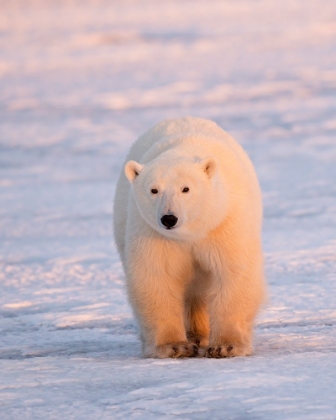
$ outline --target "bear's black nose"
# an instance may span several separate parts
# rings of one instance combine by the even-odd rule
[[[164,215],[161,219],[161,223],[168,229],[169,229],[176,225],[178,218],[173,215]]]

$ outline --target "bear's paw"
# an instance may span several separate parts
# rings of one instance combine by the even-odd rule
[[[171,343],[159,346],[156,347],[155,357],[160,358],[173,358],[192,357],[196,357],[198,354],[198,347],[194,343],[182,342],[178,342],[176,343]]]
[[[206,350],[205,357],[212,358],[225,358],[239,356],[248,356],[252,354],[252,347],[244,345],[240,343],[239,344],[229,343],[225,343],[221,345],[217,345],[209,346]]]

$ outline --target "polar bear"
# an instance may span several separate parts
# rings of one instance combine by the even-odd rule
[[[163,121],[142,135],[132,146],[117,184],[114,205],[114,230],[116,243],[125,271],[129,299],[139,325],[144,357],[164,358],[169,357],[192,357],[198,355],[217,358],[250,355],[252,351],[252,334],[253,322],[265,295],[261,238],[262,206],[259,184],[251,161],[238,143],[215,123],[205,119],[189,117]]]

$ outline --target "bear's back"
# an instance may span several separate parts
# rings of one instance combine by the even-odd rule
[[[141,163],[146,163],[155,158],[162,153],[174,147],[183,145],[187,141],[194,139],[212,140],[223,144],[230,145],[235,142],[228,134],[212,121],[201,118],[191,117],[176,119],[170,119],[163,121],[152,128],[139,137],[137,141],[132,146],[126,160],[135,160]]]

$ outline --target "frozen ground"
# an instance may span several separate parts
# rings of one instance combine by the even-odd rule
[[[336,419],[336,236],[336,1],[303,0],[151,1],[0,1],[0,263],[0,419],[114,419],[133,418],[242,419]],[[254,357],[230,359],[148,360],[140,359],[140,348],[132,315],[123,290],[124,278],[111,235],[112,201],[116,179],[129,145],[143,131],[165,117],[193,115],[214,119],[242,143],[255,163],[264,194],[265,215],[264,242],[270,301],[257,321]]]

